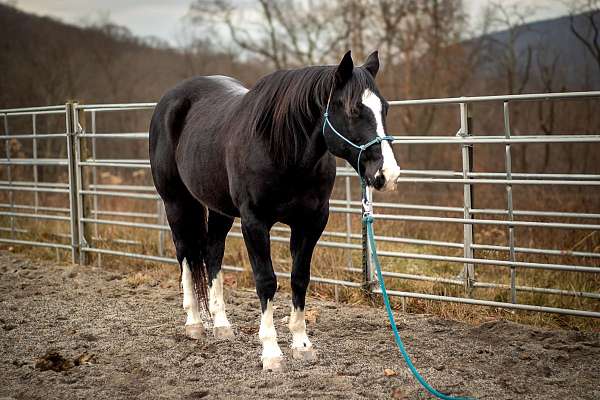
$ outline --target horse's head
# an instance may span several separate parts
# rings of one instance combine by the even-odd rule
[[[375,77],[379,68],[378,52],[373,52],[362,66],[355,67],[349,50],[345,55],[335,71],[334,81],[328,103],[323,128],[323,132],[328,149],[331,153],[348,161],[365,181],[367,185],[371,186],[378,190],[393,190],[400,171],[390,144],[386,139],[386,127],[385,120],[388,109],[388,103],[381,95],[375,83]]]

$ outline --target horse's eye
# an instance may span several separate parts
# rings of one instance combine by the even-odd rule
[[[357,106],[351,108],[349,114],[350,118],[356,118],[360,117],[361,111],[361,105],[357,105]]]

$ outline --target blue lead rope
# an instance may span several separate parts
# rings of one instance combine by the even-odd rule
[[[378,280],[389,321],[391,325],[396,343],[403,357],[405,362],[413,375],[421,385],[430,393],[437,398],[445,400],[474,400],[467,397],[455,397],[444,394],[433,388],[420,374],[414,365],[409,355],[406,350],[398,330],[390,303],[377,254],[376,243],[374,238],[373,223],[374,219],[371,213],[371,209],[369,206],[363,220],[367,228],[367,234],[371,251],[371,257],[375,266]]]
[[[362,221],[366,224],[368,238],[371,249],[371,256],[376,269],[379,284],[387,313],[394,335],[395,341],[404,359],[412,374],[425,389],[434,396],[440,399],[447,400],[474,400],[466,397],[454,397],[441,393],[428,384],[426,380],[419,373],[413,363],[405,348],[396,324],[383,278],[380,265],[377,254],[373,228],[373,222],[372,209],[369,203]],[[377,137],[365,144],[361,145],[357,145],[348,139],[334,128],[329,119],[329,105],[331,97],[331,91],[324,115],[324,120],[322,132],[325,136],[325,129],[327,126],[340,138],[353,147],[359,150],[357,161],[357,170],[363,189],[364,197],[364,201],[368,202],[365,183],[360,173],[360,161],[363,151],[375,144],[385,141],[391,142],[395,139],[391,136]]]

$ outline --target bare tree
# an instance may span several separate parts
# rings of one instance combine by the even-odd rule
[[[588,54],[593,61],[592,63],[584,63],[584,70],[582,74],[584,83],[583,88],[588,89],[593,85],[592,81],[597,81],[591,77],[596,76],[600,71],[600,0],[573,0],[568,3],[569,8],[570,30],[576,40],[582,47],[584,54]],[[589,132],[591,127],[595,126],[594,121],[597,116],[594,105],[589,102],[584,105],[585,111],[583,117],[585,121],[584,131]],[[588,170],[589,161],[595,157],[590,154],[590,146],[583,146],[583,156],[584,169]],[[570,152],[569,157],[569,171],[573,170],[574,156]]]
[[[453,96],[458,94],[464,87],[475,67],[477,57],[472,57],[478,48],[477,40],[465,44],[466,18],[461,1],[418,0],[403,2],[393,2],[381,0],[379,9],[378,20],[383,21],[372,25],[384,28],[378,31],[380,47],[385,50],[387,70],[383,77],[383,82],[395,98],[419,98]],[[392,118],[391,123],[398,122],[404,131],[427,133],[437,121],[440,125],[444,125],[436,107],[423,107],[421,108],[406,108]],[[423,161],[426,167],[431,167],[430,163],[447,159],[443,154],[430,155],[417,153],[420,149],[415,148],[406,156],[410,161],[414,156]]]
[[[551,46],[547,42],[540,40],[536,47],[535,51],[536,55],[535,70],[539,83],[541,91],[549,93],[553,92],[566,91],[565,78],[561,73],[561,58],[559,53]],[[551,135],[554,131],[556,120],[556,102],[551,101],[549,102],[537,102],[538,125],[542,132],[547,135]],[[542,170],[546,171],[548,167],[549,163],[551,147],[549,143],[544,144],[544,152],[542,160]]]
[[[293,66],[321,63],[335,59],[339,51],[340,44],[346,43],[350,35],[349,25],[344,22],[356,2],[327,2],[319,0],[312,0],[299,2],[290,0],[257,0],[257,14],[249,9],[236,7],[231,0],[196,0],[192,5],[190,10],[193,20],[200,24],[209,22],[225,28],[229,35],[229,39],[243,51],[253,56],[258,56],[270,62],[277,69]]]
[[[488,61],[502,77],[504,84],[504,90],[506,94],[522,94],[526,89],[531,77],[532,63],[534,50],[532,45],[525,41],[526,45],[522,46],[524,36],[533,32],[526,22],[526,17],[532,15],[533,10],[516,5],[508,7],[499,2],[494,2],[487,8],[485,18],[492,28],[504,29],[503,35],[487,35],[486,39],[489,43],[488,56]],[[520,165],[525,172],[528,168],[527,151],[528,147],[525,143],[519,146]],[[517,132],[516,127],[520,121],[520,114],[518,109],[513,109],[511,115],[513,131]]]
[[[570,10],[570,29],[573,34],[593,58],[600,73],[600,0],[580,0],[572,3]],[[586,26],[580,26],[575,22],[583,20],[580,18],[576,18],[576,14],[580,14],[584,12],[584,18],[587,23]]]
[[[496,65],[500,73],[504,76],[505,88],[508,94],[519,94],[523,93],[530,79],[533,54],[533,48],[529,43],[522,49],[520,43],[524,35],[532,32],[530,27],[526,23],[525,18],[533,13],[533,9],[516,6],[508,7],[499,2],[494,2],[487,8],[485,18],[491,27],[505,30],[505,36],[489,35],[485,38],[490,44],[489,60]]]

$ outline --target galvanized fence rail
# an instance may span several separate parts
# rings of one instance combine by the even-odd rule
[[[462,186],[463,204],[459,206],[374,202],[376,227],[388,221],[410,221],[415,223],[462,224],[463,242],[454,242],[385,235],[375,236],[379,244],[420,246],[423,253],[381,249],[378,254],[384,258],[444,262],[462,265],[462,273],[454,278],[385,270],[382,275],[393,279],[418,282],[429,282],[464,288],[464,297],[449,296],[408,291],[390,290],[388,294],[403,297],[599,318],[600,314],[596,309],[559,308],[535,304],[524,304],[519,301],[519,292],[558,296],[570,296],[600,301],[600,292],[517,284],[519,271],[527,269],[566,272],[570,274],[600,274],[600,253],[516,246],[515,231],[522,228],[563,229],[592,232],[600,230],[600,213],[514,209],[513,187],[519,185],[553,185],[583,187],[600,187],[600,174],[567,174],[513,173],[511,145],[527,143],[600,143],[600,135],[511,135],[510,104],[516,102],[600,98],[600,92],[572,92],[502,96],[491,96],[399,101],[389,102],[392,107],[456,105],[460,118],[460,128],[456,136],[396,136],[395,146],[443,144],[457,148],[462,162],[462,171],[403,170],[398,182],[402,185],[419,184],[454,184]],[[97,157],[98,141],[147,140],[148,132],[97,132],[97,116],[116,112],[151,111],[156,103],[104,104],[87,105],[69,101],[66,105],[57,106],[0,110],[3,119],[6,159],[0,159],[6,180],[0,181],[0,191],[7,194],[8,202],[0,203],[0,214],[9,225],[0,227],[0,243],[46,247],[69,251],[73,262],[85,264],[87,255],[94,254],[100,264],[103,254],[157,262],[176,263],[175,259],[165,255],[164,244],[169,230],[161,202],[152,185],[101,184],[98,174],[100,168],[149,170],[148,159],[105,159]],[[343,180],[344,198],[331,199],[331,212],[345,215],[345,231],[326,230],[317,246],[345,250],[348,254],[347,264],[338,267],[356,277],[351,280],[322,276],[312,276],[314,282],[366,289],[376,293],[374,271],[367,259],[360,269],[352,263],[352,252],[364,252],[363,236],[352,222],[362,215],[360,198],[352,198],[352,186],[358,184],[355,173],[347,164],[337,170],[338,180]],[[499,136],[474,136],[472,130],[472,103],[494,102],[503,108],[504,134]],[[493,144],[504,148],[505,170],[501,172],[474,172],[473,167],[474,144]],[[103,238],[99,231],[101,226],[132,228],[156,233],[158,254],[149,254],[138,240],[130,238]],[[498,209],[475,207],[473,187],[482,184],[503,185],[506,189],[506,208]],[[23,219],[69,224],[67,229],[45,241],[25,239],[33,233],[15,223]],[[508,241],[505,245],[476,243],[472,228],[479,225],[496,226],[506,229]],[[124,198],[156,204],[141,211],[126,211],[101,208],[102,198]],[[66,158],[38,158],[39,141],[56,139],[65,141]],[[488,266],[505,267],[509,276],[508,283],[478,281],[476,269]],[[64,116],[64,132],[56,133],[37,132],[38,119],[50,114]],[[66,168],[66,181],[44,182],[39,181],[39,170],[46,166]],[[11,152],[11,142],[15,141],[32,141],[32,158],[13,158]],[[477,289],[496,289],[510,292],[510,301],[495,301],[477,298]],[[581,260],[573,263],[519,261],[519,254],[548,256]],[[11,132],[9,121],[14,118],[31,118],[31,132]],[[18,166],[31,166],[33,181],[15,180],[12,171]],[[275,242],[289,242],[289,228],[275,225],[270,239]],[[43,193],[65,196],[61,206],[41,204],[40,197]],[[431,249],[459,250],[463,256],[432,254]],[[17,193],[33,194],[27,204],[14,202]],[[476,257],[481,250],[506,254],[506,257]],[[140,247],[140,252],[114,249],[119,244]],[[235,224],[230,237],[241,238],[239,224]],[[547,220],[553,219],[578,218],[578,223]],[[224,266],[229,271],[244,271],[240,266]],[[290,278],[289,272],[276,272],[280,277]]]

